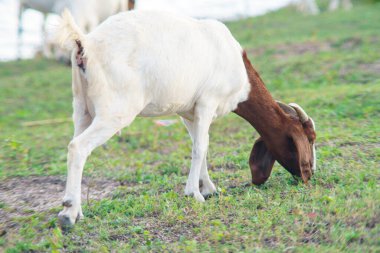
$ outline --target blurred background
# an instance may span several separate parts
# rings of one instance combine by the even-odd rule
[[[268,12],[279,9],[292,3],[302,2],[302,0],[268,0],[264,1],[258,0],[185,0],[137,0],[135,7],[137,9],[146,10],[151,9],[178,12],[191,16],[199,18],[213,18],[225,21],[235,20],[252,16],[263,15]],[[42,13],[32,8],[28,8],[22,13],[23,17],[22,22],[23,31],[22,36],[22,43],[20,51],[20,55],[18,55],[17,41],[18,19],[20,2],[16,0],[0,0],[0,61],[5,61],[14,59],[18,57],[23,58],[30,58],[34,56],[36,51],[40,50],[44,40],[42,33],[42,29],[44,18]],[[56,14],[49,13],[45,26],[47,31],[55,24],[56,18]],[[28,0],[24,0],[27,4]]]

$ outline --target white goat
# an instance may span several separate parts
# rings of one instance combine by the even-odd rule
[[[315,155],[312,150],[315,137],[313,122],[298,105],[277,105],[254,70],[238,42],[233,37],[224,24],[210,20],[197,20],[172,14],[149,11],[134,11],[121,13],[111,17],[86,36],[76,24],[68,11],[64,13],[58,39],[72,50],[73,105],[74,137],[68,146],[68,174],[65,194],[63,202],[64,210],[60,212],[59,218],[62,225],[72,224],[82,215],[81,206],[81,184],[82,174],[86,159],[95,148],[104,143],[120,130],[132,123],[136,116],[158,116],[172,114],[177,114],[181,116],[193,142],[191,167],[184,194],[194,196],[196,200],[204,202],[204,196],[214,193],[216,189],[208,174],[206,159],[209,141],[208,133],[210,125],[214,119],[233,111],[251,123],[261,135],[251,154],[250,165],[254,183],[261,184],[269,177],[275,159],[294,175],[301,176],[305,183],[310,178],[315,165]]]
[[[320,13],[320,10],[316,2],[316,0],[300,0],[299,2],[299,6],[301,10],[302,11],[309,14],[316,15]],[[328,9],[329,11],[333,11],[339,8],[339,6],[341,6],[345,9],[347,10],[353,7],[352,6],[351,0],[330,0],[329,6]]]
[[[128,10],[128,5],[131,0],[108,0],[106,4],[103,0],[20,0],[19,11],[18,34],[18,56],[21,57],[22,37],[23,30],[22,25],[22,20],[23,14],[26,9],[34,9],[44,14],[44,20],[42,28],[44,43],[43,52],[45,56],[50,57],[51,55],[49,45],[46,40],[46,28],[45,22],[48,14],[61,14],[64,9],[66,8],[70,10],[79,27],[86,32],[93,30],[98,24],[110,16],[119,12]]]

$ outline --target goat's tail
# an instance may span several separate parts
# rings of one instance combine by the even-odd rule
[[[56,33],[55,40],[62,48],[65,48],[71,51],[72,50],[77,46],[80,47],[80,45],[84,45],[85,43],[85,35],[78,26],[75,22],[69,10],[65,9],[62,14],[61,17],[60,23]]]

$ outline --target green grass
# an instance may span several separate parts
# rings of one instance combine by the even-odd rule
[[[219,189],[219,194],[200,204],[183,195],[183,191],[190,163],[191,143],[184,127],[179,123],[166,128],[156,126],[153,119],[137,119],[120,137],[115,136],[103,147],[98,148],[88,159],[84,174],[88,177],[122,183],[109,196],[100,200],[84,201],[84,219],[70,232],[63,234],[57,226],[56,216],[61,206],[37,211],[25,205],[16,208],[6,201],[0,202],[0,243],[0,247],[8,252],[43,251],[88,251],[107,252],[111,250],[143,252],[149,251],[186,252],[210,251],[223,252],[380,252],[380,193],[379,189],[380,167],[380,5],[358,5],[351,11],[326,12],[314,17],[304,16],[289,9],[254,18],[228,24],[237,40],[242,43],[275,98],[287,102],[296,102],[302,105],[317,123],[318,170],[308,186],[295,182],[289,173],[277,164],[268,183],[260,187],[245,185],[251,180],[247,161],[253,141],[259,135],[244,121],[233,114],[215,121],[210,132],[210,149],[208,159],[211,177]],[[0,63],[0,191],[11,180],[27,179],[31,176],[61,178],[66,174],[66,147],[73,133],[72,122],[31,127],[22,126],[24,122],[47,119],[67,119],[71,113],[71,101],[70,68],[46,60]],[[43,187],[32,182],[24,187],[26,196],[31,187]],[[1,218],[5,214],[11,218]]]

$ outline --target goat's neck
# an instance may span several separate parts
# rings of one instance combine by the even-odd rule
[[[264,140],[264,141],[269,142],[277,137],[279,133],[283,132],[285,130],[287,118],[285,114],[272,97],[259,75],[251,64],[245,52],[243,54],[243,59],[251,87],[250,92],[246,101],[239,103],[237,108],[234,112],[249,122],[258,132]]]

